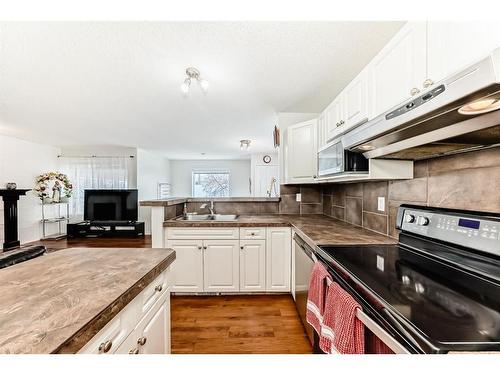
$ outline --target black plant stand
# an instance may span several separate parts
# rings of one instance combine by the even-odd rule
[[[21,195],[25,195],[30,189],[16,189],[12,190],[6,189],[0,189],[0,195],[3,199],[4,203],[4,238],[3,249],[8,249],[18,247],[20,244],[18,237],[18,226],[17,203]]]

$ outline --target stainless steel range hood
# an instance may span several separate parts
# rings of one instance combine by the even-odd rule
[[[394,108],[345,134],[342,139],[344,148],[363,153],[366,158],[378,158],[416,160],[500,145],[500,49],[496,49],[491,55],[456,74],[434,85],[420,96],[415,97],[399,106]]]

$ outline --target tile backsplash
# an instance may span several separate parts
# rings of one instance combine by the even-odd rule
[[[281,185],[281,202],[214,202],[217,213],[258,214],[324,214],[381,233],[396,237],[398,234],[395,225],[397,210],[402,203],[494,212],[500,213],[500,147],[485,150],[415,162],[414,167],[414,179],[404,180],[340,184],[302,185]],[[182,214],[183,204],[165,207],[165,218],[171,218]],[[208,209],[200,209],[200,202],[189,202],[187,208],[189,212],[208,213]],[[382,212],[378,210],[378,197],[385,198],[385,208]],[[301,193],[301,202],[296,201],[297,193]]]
[[[395,237],[398,235],[395,225],[397,210],[402,203],[494,212],[500,213],[500,147],[478,151],[415,162],[413,179],[405,180],[341,184],[330,184],[322,186],[322,196],[319,200],[316,193],[321,188],[317,186],[282,186],[283,194],[300,191],[303,195],[301,204],[287,204],[287,208],[295,211],[294,213],[309,213],[310,207],[304,208],[312,198],[315,205],[321,204],[321,212],[329,216],[385,234]],[[385,211],[378,211],[378,197],[385,197]],[[303,200],[306,193],[307,199]]]

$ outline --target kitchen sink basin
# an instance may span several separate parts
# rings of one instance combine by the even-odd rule
[[[238,219],[239,215],[231,214],[216,214],[212,215],[208,214],[204,215],[196,214],[188,214],[186,215],[181,217],[176,220],[189,221],[234,221]]]

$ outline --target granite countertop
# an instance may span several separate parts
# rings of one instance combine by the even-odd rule
[[[140,201],[140,206],[170,206],[190,202],[206,202],[210,201],[217,202],[279,202],[281,197],[236,197],[214,198],[192,198],[172,197],[174,198],[152,200]]]
[[[300,215],[277,214],[273,215],[240,215],[236,221],[186,221],[171,219],[164,222],[164,227],[236,227],[281,226],[292,226],[301,237],[312,246],[325,245],[359,245],[382,244],[393,244],[398,243],[396,239],[323,215]]]
[[[77,352],[125,306],[175,260],[175,251],[167,249],[117,248],[70,248],[55,252],[0,270],[0,353],[66,353]]]

